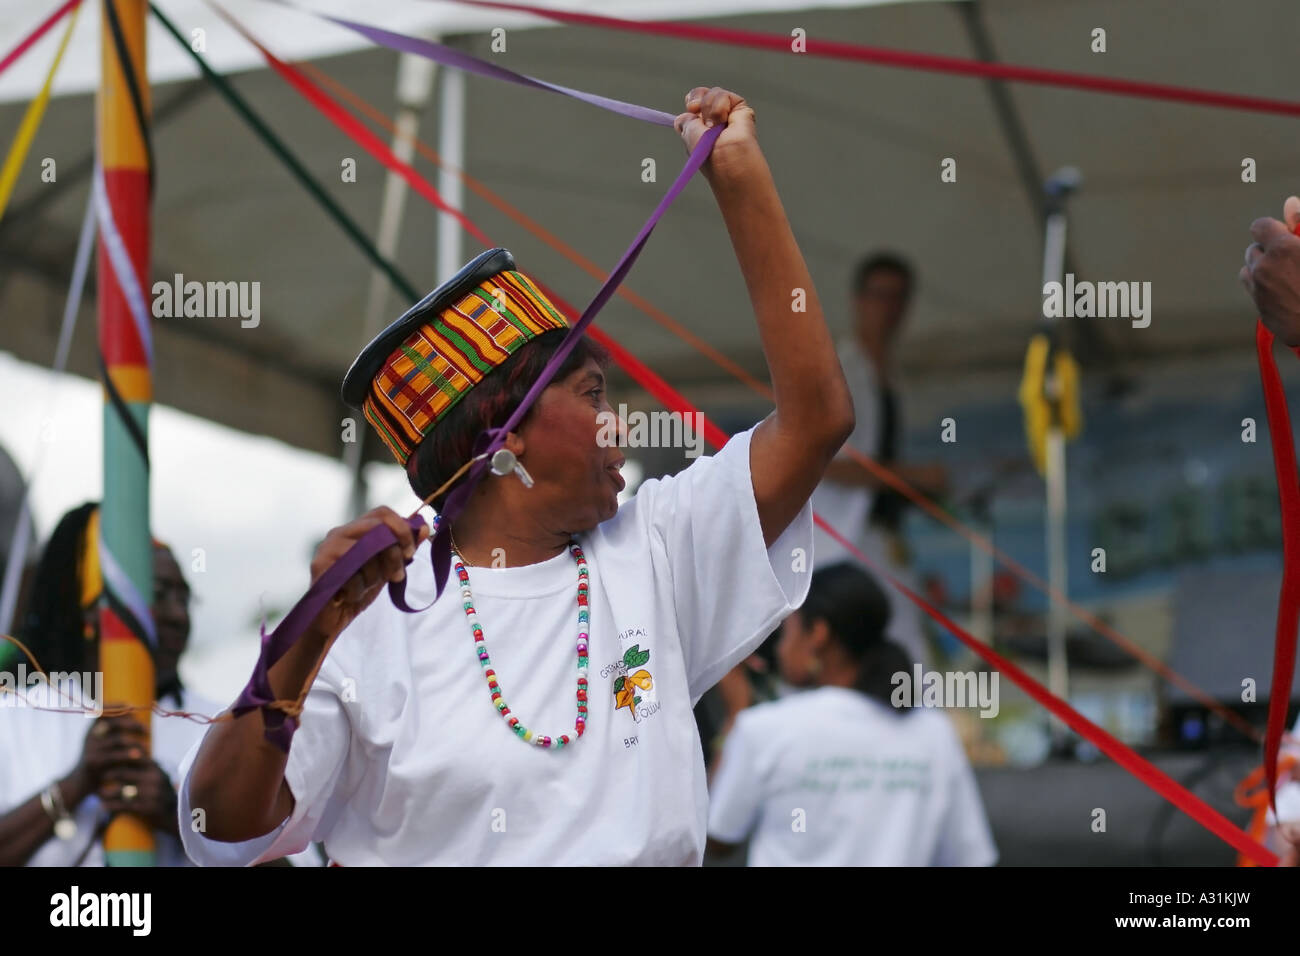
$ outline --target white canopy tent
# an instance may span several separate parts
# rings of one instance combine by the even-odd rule
[[[364,12],[345,0],[309,0],[302,8],[351,19],[369,19],[389,30],[420,35],[478,34],[499,27],[510,30],[555,27],[555,21],[522,13],[473,7],[442,0],[385,0]],[[690,19],[806,9],[857,8],[907,0],[821,0],[815,3],[782,0],[539,0],[529,6],[636,20]],[[285,6],[261,0],[233,0],[222,5],[255,34],[275,37],[278,54],[287,59],[317,59],[368,48],[367,42],[355,33]],[[169,0],[161,5],[171,19],[203,31],[212,66],[223,74],[266,67],[260,55],[203,0]],[[94,4],[86,4],[68,47],[67,62],[52,87],[55,96],[92,92],[99,86],[99,19]],[[200,76],[191,59],[173,45],[156,23],[150,26],[149,78],[152,86]],[[35,53],[14,64],[0,79],[0,102],[29,99],[42,87],[49,60]],[[20,38],[38,23],[44,11],[30,0],[0,1],[0,38]]]
[[[540,20],[438,2],[403,0],[349,14],[388,28],[431,35],[531,75],[675,112],[690,86],[715,83],[743,92],[759,111],[761,139],[832,322],[844,329],[851,267],[869,249],[889,245],[915,258],[920,271],[919,297],[903,357],[915,377],[996,374],[1009,391],[1040,305],[1041,231],[1034,178],[1068,163],[1082,168],[1086,184],[1072,206],[1069,265],[1081,278],[1152,281],[1154,320],[1145,330],[1111,319],[1075,323],[1087,373],[1188,352],[1250,351],[1249,307],[1234,279],[1249,221],[1277,209],[1299,179],[1289,118],[1020,85],[1004,86],[1002,105],[986,81],[579,27],[538,28]],[[337,382],[363,340],[370,265],[239,119],[193,72],[182,50],[155,26],[150,33],[157,187],[154,202],[153,278],[260,281],[261,323],[250,329],[231,319],[163,319],[156,322],[157,401],[330,455],[340,452]],[[708,15],[720,23],[782,35],[799,26],[810,36],[962,56],[999,56],[1009,61],[1284,98],[1293,94],[1290,65],[1297,24],[1287,0],[1250,0],[1229,10],[1210,0],[1115,5],[1099,0],[1053,4],[1008,0],[880,5],[770,2],[589,2],[562,5],[627,17]],[[464,80],[464,124],[455,123],[446,86],[422,111],[422,139],[453,154],[463,130],[463,167],[487,188],[604,269],[612,265],[685,157],[675,135],[564,99],[471,76]],[[0,233],[0,347],[37,364],[50,362],[86,191],[92,145],[97,16],[83,16],[74,47]],[[625,285],[761,377],[763,366],[738,271],[706,186],[694,182],[661,224]],[[221,70],[244,70],[234,82],[366,230],[380,219],[386,172],[257,61],[257,54],[197,0],[160,0],[182,30],[206,29],[207,57]],[[357,35],[263,0],[231,0],[230,11],[283,58],[333,54],[316,65],[391,117],[397,113],[395,53],[358,47]],[[602,326],[712,414],[752,415],[763,407],[743,386],[618,297],[602,315]],[[598,282],[474,190],[463,191],[463,208],[490,236],[574,303],[584,305]],[[440,244],[439,213],[419,198],[409,200],[394,243],[400,268],[424,289],[478,248]],[[54,47],[56,29],[0,80],[0,130],[12,130]],[[70,370],[93,377],[93,312],[88,303],[72,351]],[[2,2],[0,16],[7,38],[39,19],[29,3]],[[509,28],[507,52],[489,53],[488,27]],[[58,160],[58,182],[40,182],[42,157]],[[357,159],[357,183],[340,182],[340,162]],[[1107,53],[1091,53],[1091,31],[1107,29]],[[1241,162],[1255,159],[1259,182],[1242,183]],[[642,160],[657,161],[657,183],[641,182]],[[957,182],[939,180],[945,157],[957,162]],[[383,315],[395,318],[404,304],[389,296]],[[348,4],[312,1],[317,10],[345,10]]]

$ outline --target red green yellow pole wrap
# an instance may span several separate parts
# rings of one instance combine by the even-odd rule
[[[148,128],[150,110],[145,41],[146,0],[101,0],[101,81],[97,105],[97,162],[93,187],[99,231],[98,274],[99,305],[98,328],[105,400],[103,424],[104,484],[99,548],[105,598],[100,611],[100,667],[104,674],[104,703],[134,707],[136,718],[149,729],[155,682],[152,649],[156,641],[150,608],[152,596],[152,551],[149,516],[148,414],[152,398],[152,345],[149,309],[145,297],[149,264],[151,161]],[[103,840],[109,866],[152,865],[154,861],[153,831],[138,817],[119,815],[110,823]]]

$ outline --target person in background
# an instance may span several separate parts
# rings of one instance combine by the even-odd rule
[[[784,620],[776,656],[784,681],[807,690],[739,712],[727,737],[710,791],[709,847],[724,855],[748,838],[750,866],[865,865],[992,866],[997,856],[974,776],[952,723],[939,710],[895,708],[891,703],[895,673],[911,671],[907,653],[885,637],[890,611],[885,594],[870,576],[848,562],[815,570],[805,604]]]
[[[1292,196],[1285,201],[1282,221],[1265,216],[1251,223],[1250,232],[1254,241],[1247,247],[1245,255],[1246,264],[1240,270],[1239,277],[1251,297],[1264,324],[1288,346],[1300,346],[1300,238],[1293,234],[1300,221],[1300,198]]]
[[[946,490],[946,472],[942,465],[899,462],[902,427],[894,347],[914,292],[916,275],[907,261],[895,253],[881,252],[866,256],[856,268],[851,288],[854,316],[853,329],[836,348],[853,400],[857,425],[845,446],[831,463],[813,496],[813,509],[871,560],[894,574],[915,590],[920,590],[907,569],[905,549],[899,531],[908,501],[862,465],[851,452],[861,453],[891,469],[897,476],[931,497]],[[700,730],[712,774],[723,741],[737,714],[749,706],[792,693],[789,686],[764,670],[762,658],[756,654],[729,672],[701,703]],[[886,589],[891,610],[889,637],[903,647],[912,660],[928,667],[932,658],[920,614],[910,601],[891,587]],[[814,563],[819,567],[860,559],[820,528],[814,530]]]
[[[157,833],[155,862],[161,866],[188,865],[177,834],[175,781],[180,759],[206,725],[180,717],[154,718],[151,756],[144,727],[132,716],[103,716],[92,721],[81,715],[27,706],[70,709],[94,703],[95,688],[61,684],[49,690],[29,688],[23,680],[22,701],[4,701],[0,717],[0,866],[103,866],[102,829],[113,815],[127,810],[146,819]],[[22,633],[23,642],[46,673],[95,673],[99,668],[98,609],[103,589],[97,563],[98,506],[88,502],[65,515],[58,523],[38,566]],[[169,709],[212,716],[223,708],[185,689],[179,674],[179,662],[190,636],[190,590],[169,547],[155,540],[153,551],[156,699]],[[21,662],[30,672],[31,662],[6,641],[9,672]]]
[[[943,465],[901,462],[903,430],[895,347],[915,289],[915,273],[907,261],[895,253],[881,252],[864,257],[855,271],[852,286],[854,320],[852,333],[840,341],[837,351],[853,400],[857,425],[845,446],[828,467],[825,477],[813,496],[813,509],[870,559],[916,589],[907,569],[906,551],[899,535],[908,500],[876,477],[851,454],[853,450],[880,463],[922,493],[933,498],[945,492],[948,478]],[[903,646],[913,660],[928,665],[930,656],[919,612],[906,598],[890,589],[891,639]],[[814,548],[816,565],[826,566],[845,560],[858,560],[853,553],[821,529],[816,530]]]
[[[702,699],[696,709],[701,729],[700,739],[705,748],[708,779],[712,779],[727,735],[732,728],[739,713],[752,706],[781,698],[797,691],[784,682],[776,665],[775,650],[781,634],[779,627],[759,647],[755,652],[727,673]]]

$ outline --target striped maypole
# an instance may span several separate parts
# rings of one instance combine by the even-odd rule
[[[156,641],[152,616],[152,551],[149,516],[148,414],[152,398],[150,309],[146,297],[150,239],[151,151],[148,135],[150,103],[146,69],[145,29],[147,0],[102,0],[101,47],[102,74],[97,106],[97,161],[94,186],[100,240],[98,256],[99,344],[105,399],[103,425],[103,491],[99,547],[105,598],[100,610],[100,667],[104,675],[104,702],[136,707],[135,717],[149,729],[155,681],[151,650]],[[108,827],[103,840],[109,866],[153,865],[154,841],[151,829],[139,818],[119,815]]]

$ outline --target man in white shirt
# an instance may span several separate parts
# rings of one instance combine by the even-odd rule
[[[899,530],[907,499],[874,476],[848,452],[850,448],[882,464],[926,496],[933,497],[944,492],[947,474],[942,465],[900,462],[903,432],[894,349],[914,291],[914,271],[904,259],[892,253],[877,253],[864,258],[856,269],[852,285],[854,318],[852,332],[839,342],[837,352],[854,402],[856,426],[844,449],[832,462],[813,496],[813,509],[875,563],[886,568],[915,590],[919,589],[908,569]],[[928,665],[930,655],[918,609],[897,591],[888,588],[892,612],[889,636],[919,662]],[[849,550],[819,528],[814,532],[818,566],[824,567],[845,560],[859,560]]]
[[[151,742],[133,716],[92,717],[77,711],[97,711],[104,703],[94,686],[82,688],[83,678],[56,677],[55,684],[28,679],[35,671],[17,648],[6,643],[3,670],[15,692],[0,694],[0,866],[104,866],[102,828],[115,813],[129,811],[148,821],[155,831],[155,866],[191,866],[179,840],[175,797],[181,759],[206,731],[203,723],[180,716],[153,716]],[[92,677],[99,665],[95,633],[102,582],[89,555],[97,548],[97,506],[87,503],[64,516],[47,544],[35,577],[24,628],[25,642],[46,673]],[[169,710],[208,717],[216,716],[222,706],[183,687],[178,668],[190,636],[190,589],[169,547],[155,541],[153,615],[158,644],[155,654],[156,698]],[[313,849],[294,858],[294,865],[322,865]]]
[[[707,802],[702,755],[692,709],[697,700],[803,600],[813,528],[807,499],[852,427],[852,407],[816,295],[756,138],[753,110],[738,95],[717,88],[692,90],[675,126],[691,150],[710,124],[724,126],[702,171],[716,196],[747,286],[777,399],[775,413],[674,477],[645,482],[620,509],[622,452],[600,441],[609,407],[600,349],[582,337],[504,446],[526,472],[484,478],[452,525],[455,577],[429,610],[406,616],[378,596],[388,582],[406,581],[412,604],[434,598],[426,535],[386,508],[329,533],[311,566],[318,578],[362,536],[382,522],[398,541],[360,570],[269,671],[270,692],[280,700],[306,699],[292,742],[272,738],[278,718],[256,708],[214,726],[186,760],[179,804],[182,837],[190,857],[206,865],[246,865],[320,841],[339,865],[698,865],[702,860]],[[519,406],[566,334],[567,323],[503,248],[482,254],[370,343],[344,381],[344,400],[360,408],[409,475],[414,492],[439,507],[484,427],[500,427]],[[790,311],[795,289],[806,291],[807,311]]]
[[[181,757],[203,733],[203,724],[181,719],[153,720],[152,754],[148,752],[143,728],[130,716],[91,719],[70,711],[96,704],[95,690],[73,680],[31,685],[25,680],[0,706],[0,865],[64,866],[105,864],[100,831],[111,815],[128,809],[146,819],[157,831],[156,864],[163,866],[189,865],[177,836],[174,786]],[[91,675],[99,668],[93,621],[102,584],[83,556],[97,545],[97,508],[89,503],[67,514],[52,535],[36,575],[25,633],[39,664],[49,673]],[[178,663],[188,641],[190,590],[169,548],[156,541],[154,551],[155,594],[152,607],[159,643],[155,656],[158,698],[176,709],[212,716],[220,706],[185,690],[178,676]],[[20,662],[30,670],[29,662],[11,651],[6,669],[15,683]]]

